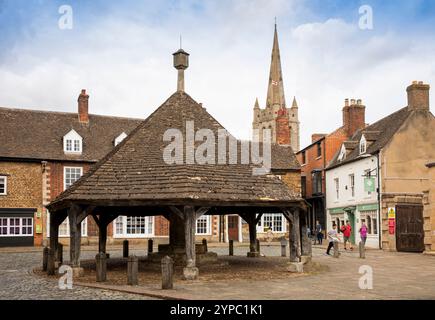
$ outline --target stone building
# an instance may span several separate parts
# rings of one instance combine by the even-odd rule
[[[300,126],[298,114],[298,105],[294,97],[292,106],[288,109],[285,98],[282,71],[277,28],[275,23],[275,28],[272,53],[268,89],[267,94],[266,105],[264,109],[261,109],[257,97],[253,110],[254,115],[253,124],[253,129],[257,129],[259,134],[260,140],[262,140],[264,129],[270,129],[273,142],[282,145],[290,145],[295,153],[300,149]]]
[[[431,251],[432,247],[433,225],[431,221],[433,204],[433,194],[435,187],[430,163],[435,159],[435,119],[429,108],[429,85],[414,81],[407,89],[408,105],[356,133],[352,138],[344,142],[340,150],[327,169],[327,205],[329,226],[334,221],[350,220],[354,225],[354,230],[358,230],[364,219],[378,239],[378,246],[387,250],[413,252]],[[343,204],[344,196],[348,200]]]
[[[326,225],[326,213],[325,198],[326,194],[325,173],[325,169],[331,162],[344,141],[348,140],[356,131],[365,128],[365,107],[360,99],[346,99],[342,112],[342,126],[328,134],[312,134],[312,143],[297,153],[297,159],[301,165],[302,183],[302,195],[310,205],[308,217],[311,230],[313,230],[318,220],[324,229]]]

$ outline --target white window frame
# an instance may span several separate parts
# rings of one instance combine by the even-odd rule
[[[345,160],[346,156],[346,149],[344,145],[343,144],[339,155],[338,160],[340,162],[344,160]]]
[[[127,136],[128,135],[124,132],[123,132],[116,138],[115,138],[114,142],[114,146],[116,146],[124,140]]]
[[[1,222],[2,224],[5,219],[6,221],[6,225],[2,225],[0,228],[2,228],[6,227],[6,234],[0,234],[0,237],[33,237],[34,235],[34,221],[33,217],[0,217]],[[19,221],[19,225],[14,224],[13,228],[18,227],[20,233],[16,234],[11,234],[10,231],[11,226],[12,228],[10,221],[16,219],[20,220]],[[23,224],[23,220],[27,220],[28,219],[32,220],[30,225],[25,225]],[[23,233],[22,227],[29,228],[31,228],[29,233]]]
[[[79,169],[80,171],[80,175],[79,179],[83,174],[83,167],[71,167],[67,166],[69,167],[64,167],[63,176],[63,182],[64,192],[67,188],[66,177],[66,171],[69,170],[73,169],[75,170]],[[74,181],[70,186],[76,181],[78,180],[78,179]]]
[[[140,217],[128,216],[119,216],[118,218],[114,220],[113,225],[113,238],[147,238],[154,237],[155,235],[155,220],[153,216]],[[128,234],[127,231],[127,221],[129,217],[132,218],[145,218],[145,233]],[[119,233],[117,229],[117,225],[121,225],[122,233]],[[149,232],[149,226],[151,223],[151,232]]]
[[[362,135],[359,146],[359,152],[360,156],[361,154],[365,154],[367,150],[367,142],[364,135]]]
[[[335,199],[337,202],[340,198],[340,191],[339,182],[339,178],[335,178],[334,181],[335,195]]]
[[[370,211],[364,211],[361,215],[361,219],[364,219],[367,227],[367,235],[370,236],[378,236],[379,234],[378,221],[378,217],[377,210],[372,210]],[[369,216],[371,221],[369,225]],[[376,228],[376,234],[374,231]]]
[[[0,176],[0,180],[3,180],[4,188],[4,192],[2,192],[1,191],[0,196],[4,196],[7,195],[7,176]]]
[[[287,221],[282,213],[264,213],[259,221],[259,222],[257,226],[257,232],[260,233],[266,233],[264,226],[265,226],[265,218],[269,219],[270,218],[271,218],[272,226],[272,232],[275,233],[283,233],[287,232]],[[274,221],[274,219],[278,217],[280,217],[281,221],[281,231],[277,231],[275,228]]]
[[[83,140],[81,136],[73,129],[71,131],[66,134],[63,138],[63,144],[64,152],[68,154],[81,154],[83,150]],[[78,146],[78,150],[76,150],[76,142]]]
[[[355,198],[355,174],[349,174],[349,186],[351,194],[350,194],[352,199]]]
[[[196,220],[195,227],[195,234],[198,235],[211,235],[211,215],[204,215],[202,216]],[[204,233],[198,232],[199,224],[199,223],[203,223],[201,222],[205,220],[206,226],[206,232]]]

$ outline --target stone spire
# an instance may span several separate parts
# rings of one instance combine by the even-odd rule
[[[292,108],[298,108],[298,103],[297,105],[296,97],[294,97],[292,105]]]
[[[275,22],[275,28],[272,53],[269,81],[268,91],[267,96],[266,107],[272,107],[276,105],[280,107],[284,107],[286,106],[284,94],[284,90],[282,72],[279,47],[277,27]]]
[[[256,109],[260,109],[259,102],[258,103],[258,98],[257,96],[254,107]]]

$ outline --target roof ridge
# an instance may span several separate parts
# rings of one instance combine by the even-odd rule
[[[49,114],[70,115],[78,115],[78,113],[62,111],[45,110],[29,109],[22,108],[8,107],[4,107],[0,106],[0,110],[12,111],[21,112],[27,112],[38,113]],[[108,118],[124,119],[129,120],[137,120],[142,121],[145,119],[141,118],[127,117],[119,116],[115,116],[96,114],[90,113],[89,116]]]

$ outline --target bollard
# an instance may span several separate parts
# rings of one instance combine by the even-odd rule
[[[365,259],[365,246],[363,242],[359,242],[359,256],[361,259]]]
[[[57,250],[57,254],[56,261],[58,262],[59,266],[60,267],[63,263],[63,245],[60,243],[58,243]]]
[[[128,259],[128,265],[127,263],[128,270],[127,274],[128,278],[128,285],[133,285],[131,286],[138,285],[138,257],[134,256],[130,256]]]
[[[257,239],[256,242],[256,249],[257,253],[260,253],[260,240]]]
[[[42,269],[43,271],[47,271],[47,267],[49,255],[49,249],[48,247],[44,247],[43,250],[43,264]]]
[[[123,256],[124,258],[128,258],[129,256],[129,244],[128,240],[124,240],[123,243]]]
[[[229,256],[233,256],[234,254],[234,242],[233,240],[229,240]]]
[[[105,253],[101,252],[100,253],[96,255],[96,281],[99,282],[105,282],[107,278],[107,257]]]
[[[55,254],[53,249],[49,248],[48,253],[47,271],[47,274],[50,275],[55,275]]]
[[[173,267],[173,259],[168,256],[166,256],[161,260],[162,278],[162,289],[165,290],[173,289],[173,272],[174,274]]]
[[[150,239],[148,241],[148,253],[152,253],[153,251],[153,241],[154,240]]]
[[[285,238],[284,237],[281,241],[281,255],[282,257],[286,257],[286,252],[287,242]]]
[[[202,243],[204,247],[206,253],[207,251],[208,253],[208,248],[207,239],[203,238],[205,239],[202,239]]]
[[[339,245],[338,241],[334,241],[333,244],[334,249],[334,253],[333,257],[335,258],[339,258]]]

